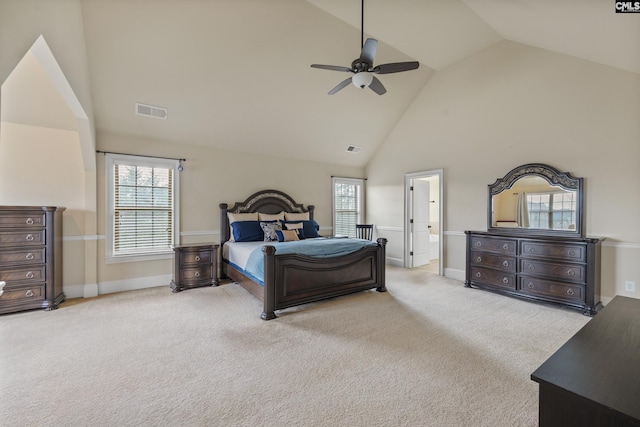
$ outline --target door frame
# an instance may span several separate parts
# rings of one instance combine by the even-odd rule
[[[404,176],[404,264],[404,268],[411,268],[410,242],[412,238],[411,215],[413,210],[411,192],[411,184],[413,180],[417,179],[437,176],[439,189],[438,201],[439,215],[439,229],[438,233],[439,237],[438,247],[439,255],[439,275],[443,275],[444,270],[443,249],[443,227],[444,229],[443,200],[444,179],[443,168],[419,172],[407,173]]]

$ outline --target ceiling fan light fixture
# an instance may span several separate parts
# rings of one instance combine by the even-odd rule
[[[365,72],[359,72],[355,74],[352,78],[352,83],[357,87],[364,89],[365,87],[369,87],[373,80],[373,74],[369,72],[363,71]]]

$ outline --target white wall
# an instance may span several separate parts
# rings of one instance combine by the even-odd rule
[[[502,41],[435,74],[419,95],[367,167],[368,185],[367,205],[368,221],[390,228],[403,227],[403,175],[410,172],[442,168],[444,172],[444,215],[442,226],[445,233],[445,273],[455,278],[463,278],[465,255],[464,230],[487,230],[487,186],[518,165],[536,162],[545,163],[585,179],[586,230],[588,235],[608,237],[603,252],[602,274],[603,300],[624,293],[624,280],[634,280],[640,285],[640,264],[631,260],[640,257],[640,226],[637,220],[640,204],[638,193],[640,150],[640,75],[512,42]],[[390,240],[389,257],[402,257],[400,245],[390,243],[403,239],[402,232],[390,232],[385,236]]]

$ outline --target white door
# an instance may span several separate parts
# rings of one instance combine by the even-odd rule
[[[430,184],[428,180],[414,179],[412,185],[412,227],[411,240],[412,246],[411,250],[412,254],[412,267],[419,267],[430,263],[430,255],[429,251],[430,245],[429,232],[430,234],[429,226],[430,220],[429,216],[430,212]]]

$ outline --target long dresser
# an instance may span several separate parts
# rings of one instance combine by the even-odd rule
[[[47,207],[0,206],[0,314],[40,308],[47,310],[56,309],[65,298],[62,288],[62,213],[65,208],[59,207]]]
[[[480,288],[511,296],[557,304],[580,310],[586,315],[593,316],[602,306],[600,299],[600,262],[601,242],[605,239],[584,237],[558,237],[526,235],[521,237],[493,232],[467,231],[467,254],[465,286]]]

